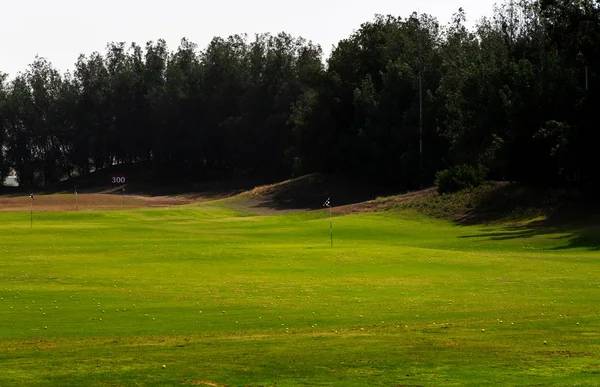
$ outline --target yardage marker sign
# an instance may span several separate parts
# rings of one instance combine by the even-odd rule
[[[126,177],[123,175],[112,175],[111,178],[111,183],[114,184],[125,184],[126,182]]]

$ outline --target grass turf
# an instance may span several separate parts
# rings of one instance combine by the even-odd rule
[[[600,385],[599,255],[592,244],[573,244],[579,230],[524,232],[524,225],[460,226],[407,211],[353,215],[334,218],[334,247],[330,249],[328,213],[316,212],[264,217],[235,212],[219,202],[171,209],[114,212],[38,213],[30,229],[29,213],[0,213],[0,385],[84,385],[149,386],[182,385],[311,386],[322,385],[355,386],[546,385]]]

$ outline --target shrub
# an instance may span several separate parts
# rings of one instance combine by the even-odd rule
[[[435,184],[439,194],[452,193],[467,189],[472,189],[485,183],[486,169],[480,163],[476,166],[461,164],[439,172],[436,175]]]

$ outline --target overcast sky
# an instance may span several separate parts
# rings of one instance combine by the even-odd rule
[[[107,42],[117,41],[135,42],[143,46],[148,41],[162,38],[166,40],[171,50],[176,49],[183,36],[204,48],[214,36],[227,36],[238,33],[287,32],[295,36],[301,36],[322,46],[326,55],[339,40],[347,37],[364,22],[372,20],[375,14],[390,14],[405,17],[418,10],[436,16],[441,24],[446,24],[460,6],[466,10],[469,25],[474,25],[480,17],[492,15],[493,4],[502,0],[423,0],[419,1],[393,0],[306,0],[293,2],[270,0],[219,0],[203,1],[181,0],[105,0],[101,1],[77,0],[0,0],[0,71],[14,76],[17,72],[25,70],[37,54],[48,59],[62,72],[72,70],[79,53],[88,54],[94,51],[104,52]]]

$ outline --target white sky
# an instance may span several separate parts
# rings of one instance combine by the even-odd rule
[[[162,38],[166,40],[171,51],[176,49],[182,37],[186,37],[203,49],[215,35],[224,37],[239,33],[285,32],[311,40],[323,47],[325,56],[329,55],[332,46],[348,36],[364,22],[372,20],[375,13],[405,17],[418,10],[436,16],[442,25],[446,24],[460,6],[466,10],[469,25],[473,25],[480,17],[492,15],[493,4],[503,0],[423,0],[419,1],[385,0],[308,0],[293,2],[270,0],[213,0],[209,1],[177,0],[94,0],[0,0],[0,72],[8,73],[11,77],[20,71],[24,71],[37,54],[48,59],[61,72],[72,70],[79,54],[89,54],[94,51],[105,52],[106,43],[113,41],[135,42],[143,46],[148,41]]]

